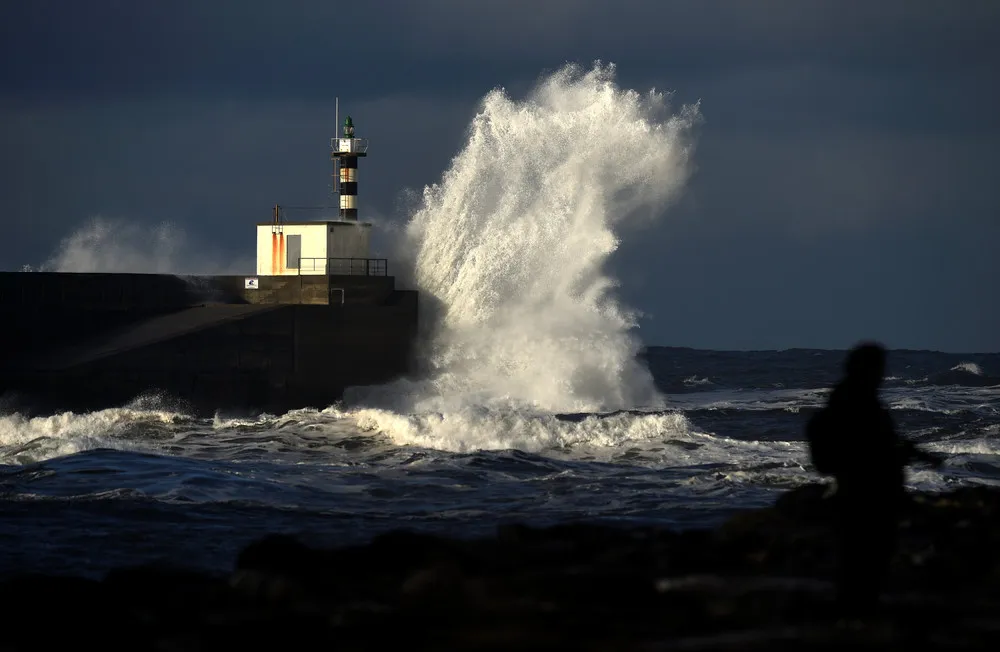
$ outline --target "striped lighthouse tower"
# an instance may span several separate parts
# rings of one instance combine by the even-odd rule
[[[331,157],[334,161],[335,173],[335,185],[339,190],[340,203],[339,216],[341,220],[358,221],[357,194],[357,170],[358,158],[366,156],[368,144],[367,139],[355,138],[352,118],[348,115],[344,121],[342,136],[333,140]]]

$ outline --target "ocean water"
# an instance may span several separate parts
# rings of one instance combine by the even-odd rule
[[[737,510],[766,505],[781,491],[814,480],[801,437],[804,421],[839,375],[842,351],[719,352],[645,346],[632,309],[618,299],[612,262],[622,234],[670,217],[670,204],[682,190],[692,165],[698,107],[671,107],[669,95],[620,89],[609,65],[585,71],[570,67],[543,78],[529,96],[515,101],[498,88],[484,97],[461,151],[396,232],[394,267],[405,271],[396,282],[422,290],[420,360],[413,376],[379,387],[353,388],[336,404],[275,415],[219,415],[199,420],[177,409],[169,396],[141,393],[129,404],[89,414],[27,415],[0,400],[0,575],[31,571],[95,575],[124,564],[159,563],[219,571],[230,568],[240,547],[267,533],[285,532],[324,547],[361,542],[400,527],[464,537],[488,535],[502,522],[542,524],[581,520],[682,528],[711,526]],[[1000,481],[1000,355],[893,351],[884,396],[902,433],[948,457],[943,469],[911,472],[911,486],[928,490]],[[89,238],[69,238],[73,250],[54,257],[60,269],[102,269],[104,259]],[[127,260],[154,260],[159,272],[178,263],[138,251]]]
[[[644,356],[667,405],[660,409],[567,413],[516,411],[478,406],[456,413],[399,414],[385,427],[365,411],[338,406],[250,418],[193,419],[146,398],[126,407],[88,414],[27,418],[17,414],[0,415],[0,575],[29,571],[98,575],[114,566],[143,563],[162,563],[219,571],[230,568],[240,547],[267,532],[286,532],[318,545],[358,544],[385,530],[407,528],[462,537],[490,535],[500,523],[523,522],[541,525],[578,520],[682,528],[714,525],[737,509],[768,505],[780,491],[815,480],[801,437],[803,422],[838,376],[843,351],[725,352],[651,348]],[[964,355],[895,350],[883,396],[901,433],[948,457],[942,470],[911,469],[910,486],[935,491],[967,484],[1000,484],[1000,354]]]

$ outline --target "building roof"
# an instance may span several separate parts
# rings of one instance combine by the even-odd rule
[[[297,226],[312,225],[353,224],[351,225],[371,227],[372,223],[349,220],[321,220],[299,221],[283,221],[276,223],[282,225]],[[269,226],[277,224],[273,221],[261,222],[256,223],[257,226]]]

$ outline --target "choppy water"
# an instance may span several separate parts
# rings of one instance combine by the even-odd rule
[[[513,414],[486,410],[460,424],[491,431],[494,442],[542,441],[519,450],[452,451],[393,440],[392,436],[363,428],[364,412],[345,409],[307,410],[249,420],[230,419],[198,420],[148,404],[96,413],[27,419],[13,413],[0,417],[0,574],[29,570],[97,573],[119,564],[161,561],[212,569],[227,569],[241,545],[266,532],[286,531],[323,545],[362,541],[379,532],[402,526],[466,537],[490,533],[498,523],[516,521],[542,524],[578,519],[684,527],[712,525],[736,509],[767,504],[782,489],[813,480],[801,438],[802,423],[838,375],[842,352],[799,350],[780,352],[736,353],[653,348],[647,356],[657,385],[667,392],[668,409],[597,414]],[[1000,481],[1000,354],[966,355],[894,351],[884,397],[900,430],[949,459],[940,472],[923,469],[910,474],[911,486],[927,489]]]

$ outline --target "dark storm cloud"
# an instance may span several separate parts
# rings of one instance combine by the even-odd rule
[[[427,47],[434,52],[471,51],[487,56],[550,56],[554,54],[607,49],[632,62],[655,55],[662,59],[679,58],[678,65],[713,66],[724,60],[728,67],[792,61],[892,66],[897,69],[922,65],[931,58],[939,65],[973,62],[970,46],[988,47],[998,28],[993,22],[1000,13],[991,0],[957,3],[905,0],[888,0],[873,3],[836,0],[761,0],[754,2],[715,2],[703,0],[590,2],[517,0],[503,3],[472,3],[459,0],[436,0],[428,3],[438,11],[419,11],[414,17],[421,29],[415,33],[431,34]]]
[[[358,93],[381,88],[387,74],[393,84],[428,86],[436,91],[457,84],[480,88],[483,64],[493,63],[498,71],[521,63],[535,75],[538,61],[610,59],[632,68],[666,68],[671,74],[802,64],[853,66],[869,72],[990,67],[1000,9],[993,0],[970,0],[959,3],[905,0],[874,2],[826,0],[767,0],[751,3],[698,0],[663,2],[636,0],[605,1],[519,0],[496,2],[383,0],[376,2],[221,0],[176,0],[169,2],[34,0],[5,4],[1,16],[6,34],[0,46],[3,88],[8,92],[149,93],[166,87],[189,92],[245,93],[250,89],[317,96],[333,78]]]
[[[1000,279],[1000,200],[994,187],[995,152],[1000,145],[1000,102],[994,65],[1000,56],[1000,3],[993,0],[950,2],[901,0],[619,1],[521,0],[486,2],[457,0],[344,2],[231,0],[115,1],[33,0],[0,4],[0,193],[13,218],[0,245],[0,267],[44,260],[61,237],[94,214],[143,222],[176,221],[194,238],[227,245],[235,261],[251,248],[253,235],[245,227],[276,202],[318,204],[329,201],[326,138],[332,135],[332,98],[338,94],[378,151],[363,163],[363,205],[368,217],[400,217],[400,191],[435,181],[459,146],[478,98],[497,84],[523,94],[543,72],[569,62],[614,61],[623,87],[675,90],[677,102],[700,101],[704,118],[695,155],[697,172],[681,202],[641,238],[627,237],[613,263],[628,301],[650,315],[642,330],[647,341],[720,347],[845,346],[855,337],[884,337],[890,345],[958,349],[1000,349],[1000,306],[986,298]]]

